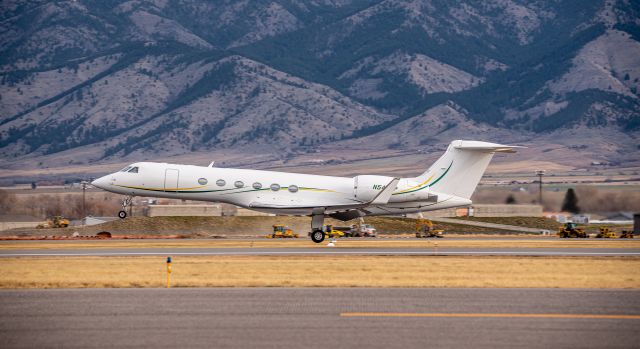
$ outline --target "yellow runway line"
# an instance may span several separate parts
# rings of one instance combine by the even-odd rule
[[[380,313],[372,312],[370,313],[341,313],[340,317],[417,317],[440,318],[524,318],[546,318],[569,319],[636,319],[640,320],[640,315],[628,315],[606,314],[520,314],[498,313],[414,313]]]

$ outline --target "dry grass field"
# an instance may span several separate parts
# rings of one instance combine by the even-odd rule
[[[301,236],[310,230],[310,219],[306,217],[284,216],[212,216],[210,217],[131,217],[124,220],[118,220],[92,226],[55,229],[39,229],[27,228],[4,231],[0,232],[0,236],[70,236],[76,232],[81,235],[93,235],[102,231],[107,231],[115,235],[178,235],[191,238],[224,237],[252,237],[263,236],[272,231],[272,224],[283,224],[288,226]],[[547,218],[529,217],[511,217],[489,218],[466,217],[457,219],[457,223],[442,222],[434,221],[435,228],[444,230],[448,235],[455,234],[510,234],[508,230],[469,225],[471,220],[550,230],[555,232],[561,224]],[[367,217],[366,222],[375,226],[380,235],[415,236],[416,220],[411,218],[395,217]],[[326,219],[326,224],[332,224],[337,228],[357,223],[355,220],[345,222],[332,219]],[[583,226],[593,232],[598,231],[596,226]],[[624,229],[630,229],[630,226],[613,228],[618,232]],[[537,236],[528,235],[529,239]]]
[[[243,216],[179,217],[143,217],[139,216],[86,227],[72,227],[60,229],[25,229],[0,232],[0,235],[17,235],[15,234],[69,236],[75,232],[84,235],[96,234],[101,231],[107,231],[113,234],[133,234],[182,235],[188,237],[232,236],[262,236],[272,231],[272,224],[285,224],[299,234],[306,234],[310,229],[310,219],[306,217],[284,216]],[[366,222],[375,226],[380,234],[415,234],[415,219],[398,217],[368,217]],[[462,220],[459,224],[443,223],[435,222],[436,229],[444,229],[447,233],[484,234],[501,232],[494,228],[490,228],[467,225]],[[326,218],[325,223],[339,227],[355,224],[356,220],[345,222]],[[509,231],[501,231],[505,233]]]
[[[414,287],[483,287],[534,288],[544,287],[561,288],[640,288],[640,258],[524,257],[430,257],[305,256],[301,257],[245,256],[209,256],[205,257],[179,256],[173,259],[172,287]],[[0,264],[0,288],[58,288],[165,287],[166,279],[165,257],[65,257],[61,258],[3,258]]]

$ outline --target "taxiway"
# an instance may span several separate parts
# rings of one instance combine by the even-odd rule
[[[286,288],[202,288],[196,289],[94,289],[0,290],[0,346],[4,348],[31,347],[201,347],[322,348],[332,347],[403,348],[455,348],[466,347],[483,348],[602,347],[635,348],[640,341],[640,290],[550,289],[454,289]]]

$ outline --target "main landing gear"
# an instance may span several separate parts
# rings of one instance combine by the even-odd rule
[[[124,219],[129,215],[131,215],[131,211],[132,201],[133,196],[129,194],[123,201],[122,206],[122,210],[118,212],[118,216],[120,219]],[[127,207],[129,212],[128,214],[127,212]]]
[[[324,231],[322,229],[324,221],[324,212],[320,213],[322,214],[316,214],[312,215],[312,220],[311,225],[312,231],[310,235],[313,242],[318,243],[320,243],[324,241],[325,235]]]

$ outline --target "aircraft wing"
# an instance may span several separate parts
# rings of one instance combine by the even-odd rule
[[[387,204],[399,181],[399,178],[394,178],[369,202],[357,202],[345,204],[336,204],[332,205],[331,203],[315,204],[301,204],[297,205],[268,203],[254,202],[249,204],[249,208],[266,209],[279,209],[283,210],[290,209],[295,209],[299,210],[306,209],[312,210],[321,208],[325,212],[337,212],[358,209],[373,205],[382,205]]]

